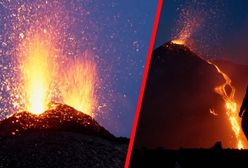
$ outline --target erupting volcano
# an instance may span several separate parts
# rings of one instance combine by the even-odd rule
[[[186,44],[180,44],[169,41],[153,51],[153,52],[141,109],[139,121],[137,129],[134,148],[131,161],[131,167],[137,167],[137,165],[143,167],[162,165],[166,167],[174,166],[177,161],[186,167],[198,167],[200,163],[206,163],[207,167],[213,167],[213,165],[230,165],[239,166],[247,162],[242,156],[247,156],[247,140],[243,133],[238,115],[239,104],[235,96],[236,89],[232,83],[234,80],[235,86],[239,86],[237,90],[241,88],[241,83],[244,91],[245,85],[244,81],[241,82],[240,79],[246,79],[248,66],[237,65],[216,60],[205,60],[192,51]],[[235,77],[233,81],[230,78]],[[241,73],[245,68],[245,72]]]
[[[89,167],[110,167],[121,167],[124,163],[128,142],[128,138],[117,138],[99,124],[105,122],[102,116],[107,110],[99,107],[106,107],[108,103],[116,100],[104,100],[101,105],[98,100],[106,97],[102,92],[107,95],[111,86],[102,86],[102,82],[108,83],[99,73],[99,68],[104,65],[104,56],[99,56],[104,49],[111,49],[110,45],[103,46],[97,40],[98,26],[90,18],[90,9],[86,9],[82,1],[57,1],[11,2],[0,2],[0,7],[4,14],[4,20],[0,24],[4,29],[0,39],[1,43],[0,54],[3,58],[0,67],[5,72],[1,73],[0,101],[1,105],[0,138],[0,167],[76,167],[80,166]],[[104,70],[100,72],[108,72]]]
[[[137,147],[147,146],[150,147],[162,146],[166,148],[170,148],[175,149],[179,147],[210,147],[217,141],[221,141],[224,147],[243,149],[247,146],[246,140],[240,125],[240,118],[238,118],[238,105],[235,99],[235,88],[231,83],[231,79],[217,65],[216,61],[206,60],[200,57],[184,44],[182,45],[171,41],[154,50],[152,57],[140,118],[135,142]],[[163,128],[163,131],[153,129],[158,125]],[[155,111],[156,115],[152,115],[151,111]],[[149,121],[149,125],[145,124]],[[146,129],[146,132],[141,131]]]
[[[9,41],[3,41],[2,43],[7,46],[5,53],[9,60],[4,62],[8,66],[4,69],[8,69],[9,73],[1,75],[3,79],[1,90],[1,99],[6,101],[2,108],[1,120],[17,112],[27,111],[33,114],[40,114],[47,110],[49,102],[54,102],[69,105],[78,110],[93,117],[98,105],[98,97],[97,93],[100,83],[98,71],[99,67],[96,58],[96,54],[91,47],[84,47],[88,44],[82,45],[85,35],[78,34],[70,30],[75,28],[78,23],[76,23],[77,19],[70,12],[70,10],[65,10],[64,2],[55,1],[51,2],[47,2],[19,3],[1,3],[9,12],[5,19],[6,23],[5,26],[9,26],[6,31]],[[86,22],[91,26],[92,22]],[[79,28],[78,31],[84,31]]]
[[[87,51],[83,52],[80,57],[75,56],[71,58],[63,56],[61,51],[57,49],[57,39],[53,29],[44,29],[40,32],[35,29],[31,29],[27,32],[21,35],[21,42],[18,49],[18,66],[20,79],[18,89],[18,101],[13,102],[19,108],[16,112],[1,121],[0,122],[0,143],[2,147],[0,154],[0,166],[18,167],[18,165],[26,167],[41,166],[36,160],[41,160],[49,166],[58,167],[69,167],[73,163],[78,166],[83,164],[86,167],[91,167],[98,163],[103,167],[107,167],[112,164],[119,168],[123,163],[127,147],[128,139],[124,138],[117,138],[100,125],[93,117],[97,105],[96,88],[98,81],[97,66],[93,59],[89,57],[94,53]],[[80,159],[71,157],[75,155],[75,150],[71,149],[70,146],[74,146],[80,155]],[[56,160],[57,152],[59,152],[60,158]],[[53,158],[53,162],[49,162],[49,158]],[[30,155],[36,157],[30,159]],[[90,162],[87,157],[90,155]],[[111,155],[108,151],[111,150]],[[48,152],[50,149],[52,153]],[[67,160],[62,162],[60,160]]]
[[[53,30],[45,30],[38,32],[31,30],[27,33],[26,37],[24,37],[19,49],[20,67],[23,85],[22,90],[21,89],[24,99],[24,109],[34,114],[40,114],[48,109],[48,103],[51,101],[62,102],[71,106],[89,115],[93,116],[93,111],[96,106],[96,98],[95,94],[97,79],[97,75],[96,64],[90,59],[89,52],[85,52],[83,55],[84,59],[75,57],[71,59],[62,57],[60,52],[56,49],[56,39],[54,36]],[[66,61],[65,65],[62,63]]]
[[[135,138],[134,147],[131,159],[131,167],[187,167],[191,168],[206,167],[242,167],[247,164],[248,149],[247,129],[247,111],[248,103],[246,87],[248,82],[247,47],[247,15],[247,2],[227,1],[209,1],[185,1],[175,2],[171,1],[164,4],[162,12],[154,48],[152,55]]]
[[[211,62],[211,60],[205,60],[208,64],[213,65],[218,73],[221,74],[225,81],[224,83],[214,88],[215,92],[222,96],[222,97],[225,102],[226,114],[229,119],[231,126],[237,140],[237,147],[238,149],[242,149],[246,148],[244,145],[246,140],[243,133],[242,133],[240,121],[238,114],[237,103],[235,100],[235,89],[233,85],[231,84],[231,80],[227,75],[227,74],[222,71],[215,63]],[[171,43],[178,45],[186,45],[184,44],[186,43],[181,40],[172,40]],[[218,115],[214,112],[210,107],[210,113],[214,114],[212,115]],[[228,94],[228,89],[230,90]],[[203,58],[202,58],[203,60],[205,59]]]
[[[94,167],[97,162],[102,167],[107,167],[110,165],[114,165],[114,167],[119,167],[123,164],[128,142],[128,139],[124,138],[117,138],[96,122],[92,117],[69,106],[57,103],[49,103],[48,110],[40,114],[33,114],[29,112],[23,112],[17,113],[4,120],[0,121],[0,142],[1,146],[0,157],[0,166],[8,167],[52,167],[63,167],[83,165],[86,167]]]
[[[178,46],[178,48],[189,48],[183,50],[188,50],[192,53],[190,55],[195,55],[197,57],[202,60],[206,63],[214,67],[217,73],[222,76],[224,82],[221,84],[217,84],[213,89],[217,94],[221,96],[224,101],[225,112],[228,119],[234,135],[236,138],[237,143],[236,148],[241,149],[247,148],[246,138],[245,138],[241,128],[241,124],[240,119],[238,115],[238,108],[239,106],[236,99],[235,94],[236,89],[232,84],[231,78],[212,60],[206,59],[194,53],[193,54],[193,49],[197,50],[198,46],[192,38],[193,33],[197,32],[201,28],[201,24],[204,18],[198,17],[200,16],[195,16],[197,10],[193,10],[191,8],[182,10],[180,22],[177,23],[183,27],[177,34],[175,39],[168,43],[164,45],[170,48],[175,48],[169,46]],[[210,105],[209,110],[210,114],[217,116],[219,112]],[[189,55],[188,53],[182,53],[182,55]],[[208,100],[211,101],[213,100]]]

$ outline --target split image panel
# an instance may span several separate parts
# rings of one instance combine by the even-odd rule
[[[247,95],[245,95],[248,82],[247,73],[248,75],[247,42],[248,38],[247,33],[248,14],[247,13],[248,5],[246,1],[164,1],[152,53],[144,91],[141,95],[142,101],[140,109],[138,113],[138,121],[132,131],[136,131],[133,140],[132,152],[129,167],[223,167],[227,166],[240,167],[246,164],[247,150],[248,145],[246,135],[248,131],[247,126]]]
[[[111,0],[102,1],[92,0],[35,0],[31,1],[23,0],[18,1],[0,0],[0,167],[8,168],[21,167],[29,168],[48,167],[102,167],[124,167],[138,97],[156,12],[158,1],[129,0],[125,1]]]

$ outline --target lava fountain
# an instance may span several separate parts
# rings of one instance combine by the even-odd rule
[[[53,65],[51,61],[52,55],[54,55],[53,50],[53,45],[52,40],[49,34],[45,31],[46,32],[39,32],[29,33],[22,43],[22,47],[20,51],[22,51],[21,56],[21,70],[23,78],[24,88],[24,94],[26,99],[25,105],[25,109],[35,114],[39,114],[45,111],[47,107],[49,100],[47,100],[49,89],[53,76],[52,77],[53,71]]]
[[[49,101],[67,104],[78,110],[83,112],[93,117],[93,111],[97,104],[96,93],[97,76],[96,63],[89,57],[93,55],[88,52],[84,52],[84,54],[77,57],[67,57],[59,54],[62,53],[56,47],[55,36],[53,32],[45,29],[39,32],[34,31],[30,31],[25,38],[23,36],[23,41],[20,46],[20,66],[23,83],[23,87],[22,91],[24,96],[24,109],[34,114],[40,114],[49,109]]]
[[[0,90],[1,93],[0,98],[6,100],[6,103],[1,101],[5,108],[1,115],[1,119],[7,118],[17,112],[27,111],[39,116],[44,112],[51,109],[51,104],[66,104],[92,117],[97,107],[97,98],[101,96],[96,96],[98,87],[97,61],[94,58],[100,59],[92,52],[96,36],[89,38],[89,33],[85,33],[90,28],[96,28],[94,23],[88,15],[83,6],[78,7],[73,3],[68,3],[60,1],[37,1],[30,3],[23,2],[17,3],[7,1],[0,4],[6,7],[6,17],[3,18],[4,28],[4,38],[0,39],[1,43],[8,58],[2,62],[9,65],[5,67],[0,66],[1,70],[3,69],[7,72],[2,73],[5,80],[2,84]],[[75,14],[70,10],[80,12],[80,16]],[[0,56],[4,55],[1,49]]]
[[[66,67],[64,67],[64,73],[63,71],[61,82],[62,82],[61,95],[62,93],[63,102],[71,106],[80,111],[82,111],[87,114],[91,116],[93,116],[93,112],[95,108],[97,103],[97,99],[95,96],[96,92],[95,89],[98,83],[97,76],[97,71],[96,64],[92,59],[88,58],[91,54],[88,52],[86,52],[81,56],[68,61]]]

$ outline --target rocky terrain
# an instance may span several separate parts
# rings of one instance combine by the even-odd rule
[[[72,168],[83,167],[123,167],[124,165],[128,144],[128,138],[117,138],[97,123],[93,118],[66,105],[60,104],[52,104],[51,108],[40,115],[36,115],[26,112],[18,113],[0,122],[0,168],[11,167],[39,168],[58,167],[68,167]]]

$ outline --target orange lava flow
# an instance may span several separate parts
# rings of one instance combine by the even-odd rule
[[[208,64],[213,65],[216,69],[223,77],[225,79],[225,83],[219,86],[215,87],[215,92],[220,95],[221,95],[224,101],[225,101],[226,113],[227,116],[231,125],[233,131],[237,140],[237,148],[240,149],[244,149],[245,147],[244,142],[242,138],[242,133],[240,125],[240,122],[237,109],[237,103],[234,98],[235,93],[235,89],[232,85],[231,83],[231,79],[222,71],[220,69],[217,65],[208,60],[207,59]],[[227,94],[226,89],[226,87],[230,87],[231,89],[231,93],[229,94]]]

